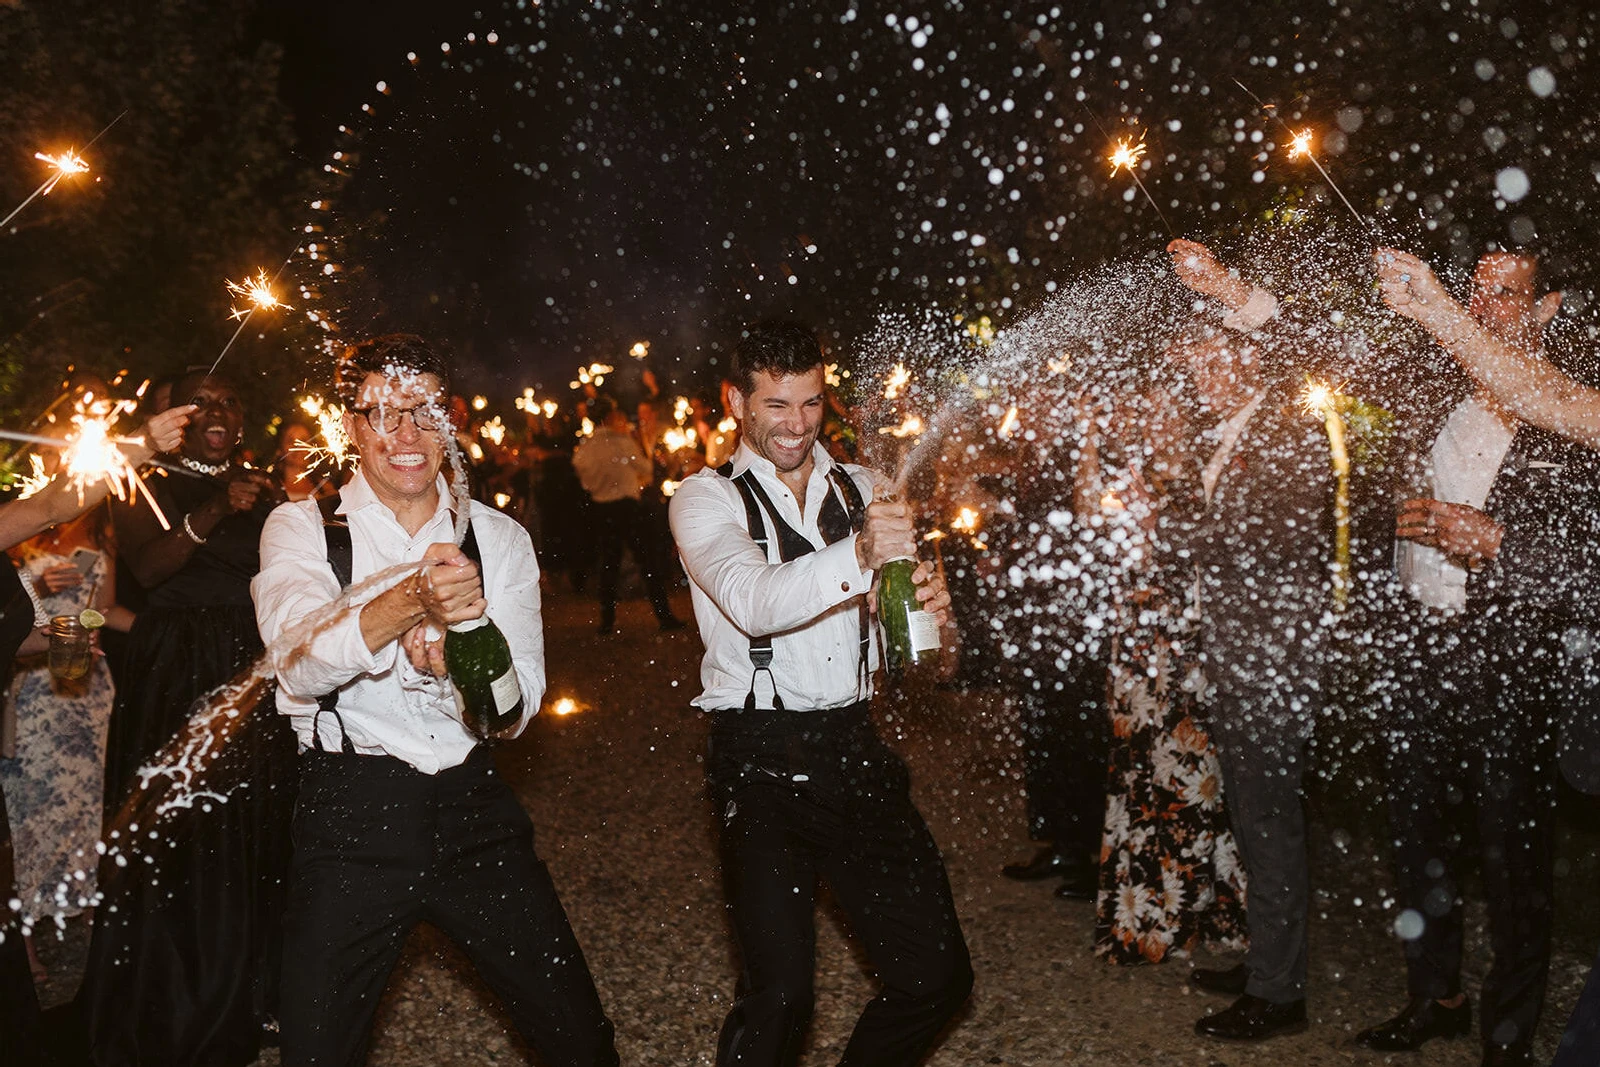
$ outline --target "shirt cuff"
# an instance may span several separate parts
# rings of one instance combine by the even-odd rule
[[[872,575],[870,571],[862,571],[857,564],[856,555],[857,534],[852,535],[820,550],[813,557],[817,562],[817,578],[820,590],[831,604],[837,604],[859,595],[867,593],[871,587]]]
[[[1229,312],[1222,320],[1222,324],[1225,328],[1240,332],[1251,332],[1261,327],[1275,315],[1278,307],[1278,301],[1272,293],[1260,288],[1253,288],[1247,302],[1240,307]]]

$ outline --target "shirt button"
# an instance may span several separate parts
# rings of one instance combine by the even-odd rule
[[[846,581],[841,583],[841,592],[850,592],[850,585],[848,581]]]

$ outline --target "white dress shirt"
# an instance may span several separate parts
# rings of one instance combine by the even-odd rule
[[[870,681],[859,678],[860,636],[858,601],[871,588],[872,574],[857,567],[855,533],[827,546],[817,524],[825,498],[836,491],[828,478],[836,463],[819,443],[813,446],[813,469],[806,487],[804,514],[770,462],[741,444],[732,458],[735,477],[750,468],[785,522],[819,549],[788,563],[778,563],[778,539],[767,516],[770,561],[749,534],[745,504],[735,483],[708,467],[685,480],[670,500],[671,527],[688,576],[697,623],[706,650],[701,673],[703,691],[692,703],[707,710],[742,708],[752,683],[750,637],[772,635],[772,676],[785,710],[804,711],[842,707],[870,696]],[[864,467],[842,465],[868,502],[872,499],[873,475]],[[756,686],[757,708],[772,708],[772,687],[764,671]],[[869,675],[879,659],[877,624],[869,624]]]
[[[337,711],[358,754],[391,755],[430,775],[461,764],[478,742],[461,722],[450,683],[415,670],[398,640],[371,653],[361,633],[359,612],[352,612],[320,636],[304,654],[276,660],[278,710],[289,717],[303,749],[311,747],[318,696],[339,689]],[[470,524],[480,549],[488,614],[507,639],[525,706],[520,730],[540,708],[545,682],[538,568],[529,534],[509,516],[473,501]],[[316,500],[280,504],[267,519],[260,544],[261,569],[251,585],[261,637],[268,644],[310,612],[341,592],[327,559],[322,519]],[[452,500],[442,476],[438,481],[440,501],[434,516],[413,536],[408,534],[358,472],[342,490],[338,511],[349,523],[353,551],[352,577],[355,584],[386,567],[421,559],[429,545],[453,540]],[[323,749],[340,751],[339,723],[331,713],[323,713],[319,725]]]
[[[640,500],[643,488],[653,477],[653,464],[630,433],[614,431],[601,426],[575,449],[572,462],[584,489],[595,503],[608,503],[623,499]]]
[[[1483,404],[1476,396],[1468,396],[1452,411],[1431,448],[1430,475],[1433,499],[1483,509],[1516,432],[1515,420]],[[1466,607],[1468,570],[1437,549],[1403,539],[1396,544],[1396,568],[1401,583],[1427,608],[1458,612]]]

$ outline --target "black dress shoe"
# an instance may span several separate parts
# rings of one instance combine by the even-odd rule
[[[1524,1045],[1501,1045],[1489,1043],[1484,1046],[1483,1067],[1531,1067],[1535,1062],[1528,1047]]]
[[[1236,997],[1241,996],[1245,991],[1248,979],[1248,970],[1244,962],[1233,967],[1222,969],[1194,968],[1190,974],[1190,982],[1197,988],[1206,992]]]
[[[1081,901],[1091,901],[1097,898],[1099,886],[1099,868],[1089,864],[1067,866],[1062,873],[1063,881],[1053,892],[1058,899]]]
[[[1241,1041],[1257,1041],[1280,1035],[1303,1032],[1308,1026],[1304,999],[1284,1004],[1276,1004],[1259,997],[1246,994],[1240,997],[1228,1008],[1199,1020],[1195,1025],[1195,1032],[1202,1036]]]
[[[1433,1038],[1465,1036],[1471,1029],[1471,1007],[1467,1000],[1453,1007],[1442,1006],[1434,999],[1412,1000],[1402,1012],[1392,1019],[1359,1032],[1355,1040],[1358,1045],[1381,1051],[1414,1051]]]
[[[1005,877],[1022,881],[1033,881],[1065,875],[1072,866],[1069,860],[1059,854],[1052,847],[1043,847],[1027,862],[1009,864],[1002,868],[1002,873]]]

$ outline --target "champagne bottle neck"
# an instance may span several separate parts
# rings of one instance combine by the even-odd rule
[[[451,632],[466,633],[478,629],[489,624],[490,620],[486,613],[475,619],[450,624],[448,628]]]

